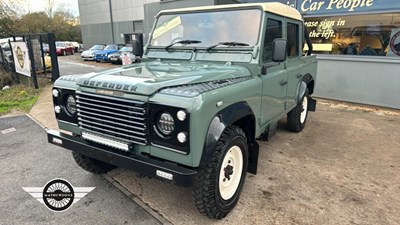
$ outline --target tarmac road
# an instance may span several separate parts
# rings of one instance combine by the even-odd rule
[[[48,144],[45,131],[27,116],[0,118],[0,131],[14,127],[16,131],[4,134],[0,132],[0,224],[144,224],[162,224],[101,176],[89,173],[77,167],[72,157],[71,152],[63,150],[56,146]],[[96,187],[93,191],[88,194],[65,212],[52,212],[29,194],[22,189],[22,187],[43,187],[46,183],[55,178],[62,178],[68,180],[74,187]]]

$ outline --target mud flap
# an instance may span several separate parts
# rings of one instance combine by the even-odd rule
[[[251,141],[253,142],[249,142],[248,145],[249,156],[247,172],[248,172],[255,175],[257,174],[258,159],[259,151],[259,146],[257,142],[255,141]]]
[[[309,97],[308,102],[308,110],[311,111],[316,111],[316,100],[311,97]]]

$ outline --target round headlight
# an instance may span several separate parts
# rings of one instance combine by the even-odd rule
[[[161,114],[160,114],[158,118],[158,121],[157,126],[160,132],[165,135],[170,135],[174,130],[174,120],[170,113],[165,112]]]
[[[71,95],[68,95],[66,99],[66,107],[67,111],[71,114],[75,114],[76,112],[76,102],[75,98]]]

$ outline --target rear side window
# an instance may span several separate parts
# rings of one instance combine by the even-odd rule
[[[277,38],[282,38],[282,22],[277,20],[272,19],[268,19],[267,22],[266,32],[264,42],[264,47],[262,57],[263,55],[263,63],[271,62],[272,61],[272,57],[273,41]]]
[[[287,55],[290,59],[290,57],[295,57],[299,55],[299,26],[296,24],[291,23],[287,23],[287,45]]]

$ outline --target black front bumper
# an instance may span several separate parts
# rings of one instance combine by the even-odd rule
[[[79,137],[75,137],[52,130],[48,130],[47,133],[49,143],[54,144],[89,157],[123,168],[129,169],[149,177],[162,178],[157,175],[157,171],[167,173],[173,175],[172,181],[181,186],[191,186],[193,178],[197,171],[156,159],[130,154],[131,155],[126,154],[126,155],[115,152],[110,149],[102,148],[90,145]]]

